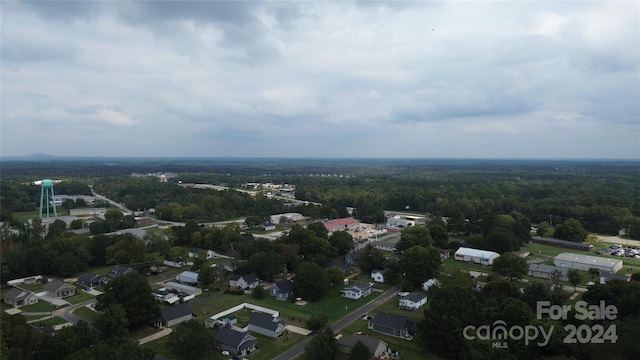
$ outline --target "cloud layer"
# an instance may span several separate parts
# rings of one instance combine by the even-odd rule
[[[282,2],[181,1],[85,2],[2,2],[1,154],[5,156],[45,153],[60,155],[136,156],[341,157],[640,158],[640,5],[636,2]]]

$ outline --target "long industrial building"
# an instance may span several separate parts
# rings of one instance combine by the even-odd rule
[[[497,252],[482,250],[464,247],[460,247],[455,253],[455,260],[476,263],[484,265],[492,265],[493,261],[500,256]]]
[[[558,267],[587,271],[591,268],[595,268],[613,273],[615,273],[621,269],[623,265],[623,261],[621,260],[592,256],[570,253],[559,253],[554,259],[554,265]]]

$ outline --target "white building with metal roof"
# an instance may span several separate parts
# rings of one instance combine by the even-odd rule
[[[498,253],[491,251],[462,247],[460,247],[455,253],[454,260],[477,263],[484,265],[492,265],[493,261],[500,256]]]
[[[595,268],[613,273],[615,273],[622,268],[623,264],[622,260],[600,257],[571,253],[559,253],[554,259],[554,266],[585,271],[589,271],[590,268]]]

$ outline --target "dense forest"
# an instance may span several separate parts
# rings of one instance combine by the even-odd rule
[[[106,161],[2,162],[2,220],[10,220],[12,212],[35,211],[39,197],[39,188],[28,182],[46,177],[66,180],[56,187],[56,194],[87,194],[90,185],[98,192],[135,210],[154,208],[162,219],[177,221],[218,221],[253,215],[262,216],[285,211],[295,211],[314,218],[333,218],[346,215],[346,207],[354,208],[353,216],[365,222],[380,223],[385,222],[384,211],[407,211],[432,214],[434,219],[445,218],[449,231],[465,235],[480,233],[480,221],[491,214],[509,214],[517,212],[534,224],[553,227],[572,219],[578,220],[587,231],[603,234],[628,236],[640,240],[640,167],[638,162],[572,161],[384,160],[220,159],[216,160],[119,160]],[[287,206],[283,201],[256,197],[233,191],[214,191],[184,188],[159,182],[155,177],[130,177],[134,173],[172,172],[177,174],[173,182],[218,184],[240,189],[245,182],[267,182],[295,184],[297,199],[321,203],[322,207],[310,206]]]

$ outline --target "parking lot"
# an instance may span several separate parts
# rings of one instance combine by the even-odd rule
[[[640,250],[633,246],[629,246],[625,247],[619,244],[614,244],[606,248],[602,248],[594,252],[600,255],[608,255],[631,258],[640,259]]]

